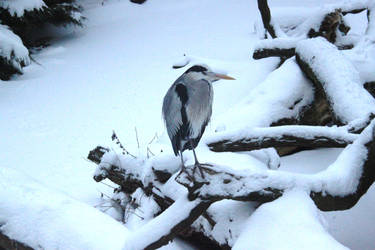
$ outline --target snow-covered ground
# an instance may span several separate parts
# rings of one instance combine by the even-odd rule
[[[110,137],[113,129],[129,151],[139,153],[157,133],[160,144],[166,144],[164,150],[172,152],[161,118],[161,108],[163,96],[171,84],[185,69],[174,70],[171,66],[185,54],[226,72],[238,81],[219,82],[214,85],[215,92],[212,122],[207,129],[208,133],[213,132],[220,123],[220,118],[232,106],[248,97],[250,91],[265,79],[278,63],[275,58],[253,61],[250,54],[257,37],[253,30],[255,21],[259,19],[256,1],[241,0],[237,1],[149,0],[145,5],[135,5],[126,0],[84,0],[84,15],[88,18],[85,27],[65,30],[50,46],[34,56],[41,66],[34,63],[24,69],[25,74],[10,81],[0,83],[0,166],[2,170],[0,174],[0,225],[5,223],[4,230],[15,237],[26,238],[32,242],[43,243],[44,237],[53,238],[45,247],[67,249],[64,240],[72,236],[63,228],[74,224],[75,217],[84,223],[89,221],[89,216],[98,216],[98,220],[113,230],[121,225],[106,215],[100,215],[91,207],[100,204],[100,192],[109,194],[113,191],[105,185],[96,183],[92,178],[95,169],[92,163],[85,160],[88,152],[98,144],[110,145]],[[329,231],[336,240],[349,248],[365,250],[375,249],[375,230],[374,226],[375,190],[373,186],[352,210],[340,212],[321,213],[328,223]],[[341,149],[322,149],[298,153],[281,159],[281,170],[308,173],[314,173],[322,170],[335,160]],[[55,217],[54,209],[64,212],[64,207],[71,210],[82,209],[83,216],[76,214],[67,214],[54,220],[56,224],[67,223],[53,234],[54,229],[33,230],[34,220],[45,219],[38,224],[41,228],[46,219]],[[289,7],[314,9],[318,5],[316,0],[300,1],[296,0],[278,1],[270,1],[270,7],[280,14]],[[69,249],[90,248],[89,240],[95,237],[81,238],[76,235],[78,244]],[[113,245],[114,249],[119,247],[128,233],[125,228],[110,237],[123,233]],[[265,207],[250,220],[261,223],[260,216],[270,208]],[[96,226],[81,226],[77,229],[89,234]],[[298,193],[284,199],[288,200],[303,197]],[[35,189],[36,197],[22,189]],[[39,200],[36,207],[27,205],[33,200]],[[107,238],[97,249],[104,249]],[[20,227],[24,229],[19,235],[14,235]],[[19,207],[10,213],[9,206]],[[135,127],[140,145],[138,150]],[[243,164],[255,161],[247,159]],[[318,1],[328,3],[338,1]]]

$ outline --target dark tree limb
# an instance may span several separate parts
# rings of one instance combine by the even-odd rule
[[[208,140],[208,146],[212,151],[219,152],[224,152],[228,151],[233,152],[248,151],[271,147],[275,147],[277,149],[285,147],[305,147],[309,148],[330,147],[345,147],[356,139],[356,135],[347,133],[344,129],[340,129],[333,127],[305,126],[295,126],[286,126],[263,128],[254,128],[250,135],[243,138],[232,140],[230,135],[228,136],[223,135],[215,136]]]
[[[26,250],[32,250],[34,249],[30,247],[21,242],[18,241],[10,238],[7,235],[3,234],[0,230],[0,249],[9,249]]]
[[[272,38],[277,38],[275,30],[271,23],[271,14],[270,9],[269,9],[267,0],[259,0],[257,1],[258,5],[258,8],[261,14],[263,24],[264,28],[268,31]]]
[[[213,202],[207,201],[201,201],[195,205],[190,211],[188,216],[178,220],[175,220],[175,217],[171,217],[173,218],[173,225],[170,229],[169,232],[158,239],[149,244],[145,249],[151,250],[153,249],[157,249],[167,244],[173,239],[188,228],[189,228],[192,223],[200,216],[205,212],[212,203]],[[164,211],[168,214],[168,209]]]
[[[364,84],[364,88],[375,98],[375,81],[371,81],[373,82],[367,82]]]
[[[357,14],[362,12],[368,9],[366,8],[357,8],[359,9],[355,9],[343,10],[342,13],[343,15],[352,14]]]
[[[295,48],[258,48],[260,49],[256,49],[253,54],[253,59],[261,59],[271,57],[279,57],[285,60],[295,55]]]
[[[142,4],[146,2],[146,0],[130,0],[130,2],[138,4]]]

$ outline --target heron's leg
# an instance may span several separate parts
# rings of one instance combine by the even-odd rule
[[[182,151],[180,151],[181,166],[182,170],[185,170],[185,167],[183,157]]]
[[[193,151],[194,156],[195,160],[195,167],[197,167],[199,170],[202,178],[204,178],[204,175],[199,162],[197,158],[193,144],[193,143],[192,139],[189,139],[190,144]],[[195,168],[194,168],[193,172],[194,170],[193,174],[193,176],[195,172]]]

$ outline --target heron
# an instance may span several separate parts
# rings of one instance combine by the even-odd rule
[[[195,162],[194,174],[196,167],[198,167],[203,178],[203,173],[198,160],[195,150],[200,140],[211,117],[212,112],[213,92],[212,83],[221,79],[230,80],[236,79],[226,75],[213,72],[208,66],[203,65],[194,65],[184,72],[172,85],[168,90],[164,98],[163,103],[162,112],[168,135],[170,139],[175,156],[180,155],[182,169],[185,169],[183,157],[183,152],[187,149],[193,151]]]

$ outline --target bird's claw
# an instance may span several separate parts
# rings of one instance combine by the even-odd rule
[[[202,169],[201,165],[199,163],[195,163],[193,168],[191,169],[190,169],[183,165],[181,167],[181,171],[186,173],[188,177],[190,180],[191,181],[195,181],[196,177],[195,179],[195,173],[197,168],[198,168],[200,173],[200,177],[204,179],[205,176]]]
[[[195,176],[195,172],[197,168],[198,168],[200,172],[201,178],[204,178],[205,177],[201,166],[200,163],[196,162],[193,169],[193,176]]]

